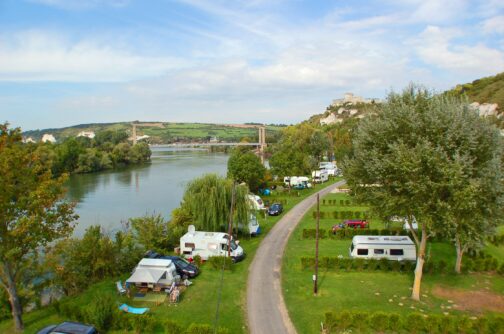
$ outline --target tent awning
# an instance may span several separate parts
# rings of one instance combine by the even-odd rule
[[[126,282],[131,283],[157,283],[161,278],[166,271],[164,270],[151,269],[141,268],[137,268],[130,278],[127,279]]]

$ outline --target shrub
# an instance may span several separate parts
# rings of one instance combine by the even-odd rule
[[[177,323],[171,320],[168,320],[164,321],[163,325],[165,332],[165,334],[176,334],[183,333],[184,330],[182,326],[181,326]]]
[[[131,327],[137,334],[144,333],[148,333],[152,332],[156,324],[156,322],[154,318],[150,315],[145,314],[143,315],[135,315],[134,317],[130,317],[130,323]]]
[[[344,200],[340,200],[340,206],[344,206],[345,204]]]
[[[336,318],[333,312],[326,312],[324,318],[324,323],[325,327],[330,334],[332,332],[338,329],[339,322]]]
[[[193,263],[197,265],[199,265],[203,264],[203,261],[200,255],[197,255],[193,257]]]
[[[456,320],[457,333],[464,334],[468,334],[472,332],[473,323],[472,322],[467,316],[459,316]]]
[[[345,330],[349,328],[351,326],[352,322],[352,315],[350,312],[346,311],[343,311],[339,313],[337,317],[337,324],[338,322],[337,328],[340,330]]]
[[[484,317],[483,317],[476,319],[476,320],[473,325],[474,332],[477,334],[483,334],[488,333],[489,327],[489,323],[488,318]]]
[[[353,269],[358,270],[356,271],[361,271],[365,268],[366,264],[367,264],[365,259],[361,258],[355,258],[357,259],[353,259],[352,264],[353,262]]]
[[[367,312],[354,312],[352,316],[352,327],[356,329],[360,332],[361,332],[368,327],[368,323],[369,315]]]
[[[500,334],[504,333],[504,317],[502,316],[496,316],[492,318],[490,322],[489,327],[491,333]]]
[[[95,296],[92,303],[86,307],[85,312],[85,321],[93,324],[101,331],[106,331],[111,328],[114,320],[114,311],[116,307],[114,300],[112,299],[110,295],[104,295],[100,296]]]
[[[401,326],[401,319],[399,315],[395,313],[390,313],[389,316],[388,329],[393,332],[397,332],[400,330]]]
[[[455,333],[456,325],[455,321],[454,321],[453,317],[447,316],[443,316],[442,318],[441,316],[439,323],[439,327],[440,333],[445,334]]]
[[[439,315],[429,315],[425,322],[425,331],[430,334],[436,334],[440,332],[439,324],[440,322],[441,316]]]
[[[204,324],[198,324],[192,323],[188,328],[186,331],[186,334],[213,334],[213,329],[210,325]]]
[[[416,313],[412,313],[407,316],[406,320],[407,325],[405,329],[411,332],[412,333],[416,333],[421,332],[424,330],[425,326],[425,320],[422,314]]]
[[[377,312],[372,315],[369,320],[371,328],[375,330],[376,331],[381,332],[385,331],[388,327],[389,323],[389,318],[387,314],[383,312]]]

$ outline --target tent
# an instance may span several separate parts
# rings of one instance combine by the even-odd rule
[[[141,283],[156,284],[166,272],[166,270],[154,269],[137,267],[131,277],[126,280],[127,283]]]

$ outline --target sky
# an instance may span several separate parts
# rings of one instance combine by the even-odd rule
[[[441,92],[456,85],[504,71],[504,0],[473,1],[465,0],[366,0],[343,1],[335,0],[232,0],[0,0],[0,122],[8,121],[13,126],[28,130],[60,127],[86,123],[133,121],[236,123],[251,122],[293,124],[323,112],[333,99],[340,98],[347,91],[366,98],[384,98],[391,91],[400,91],[412,81]]]

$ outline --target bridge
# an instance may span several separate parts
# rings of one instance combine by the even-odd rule
[[[266,145],[266,129],[265,125],[255,124],[222,124],[223,126],[243,128],[253,128],[258,129],[258,135],[259,143],[248,143],[244,142],[234,143],[208,142],[200,143],[202,142],[194,143],[177,143],[171,144],[153,145],[149,145],[152,147],[160,147],[158,148],[167,147],[200,147],[223,146],[253,146],[258,148],[258,152],[257,152],[260,157],[263,164],[265,159],[264,156]],[[143,122],[135,121],[131,123],[132,127],[132,135],[133,145],[137,144],[137,127],[155,127],[164,128],[164,124],[160,122]]]

